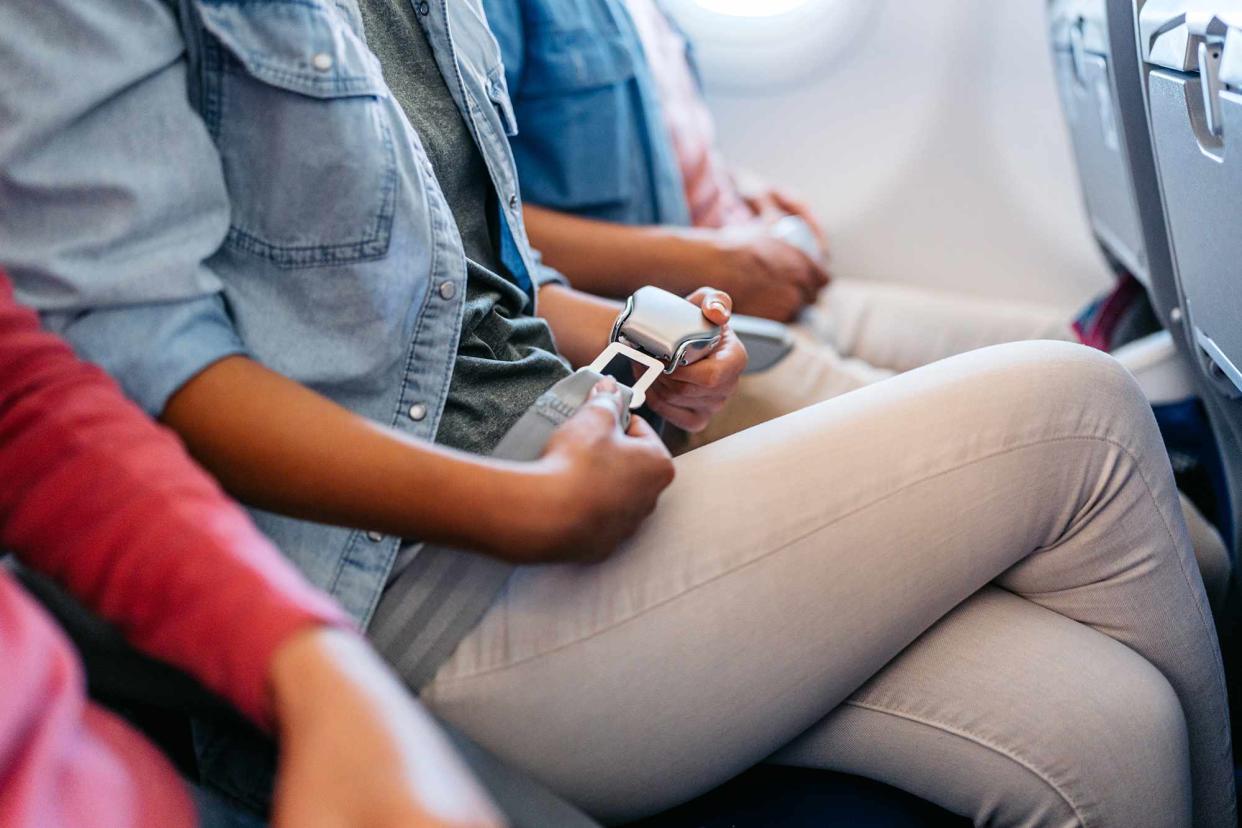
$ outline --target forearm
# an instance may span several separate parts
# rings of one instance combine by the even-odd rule
[[[265,676],[270,653],[294,633],[326,623],[343,624],[346,616],[319,592],[309,587],[208,476],[192,464],[178,441],[125,400],[116,385],[97,368],[79,361],[65,344],[39,329],[34,314],[11,303],[6,281],[0,276],[0,507],[0,546],[9,548],[33,568],[57,580],[86,605],[118,625],[136,647],[187,670],[261,723],[266,715]],[[201,646],[208,636],[217,646]]]
[[[216,363],[192,379],[171,398],[162,419],[183,437],[192,454],[240,500],[261,509],[312,521],[369,530],[485,551],[502,551],[527,498],[534,469],[470,456],[435,446],[373,423],[251,360],[235,356]]]
[[[703,284],[709,249],[704,232],[690,229],[652,226],[631,226],[583,218],[528,204],[523,213],[532,245],[539,250],[548,264],[565,274],[577,289],[605,296],[624,297],[644,286],[654,284],[680,295],[688,294]]]
[[[615,320],[622,309],[621,303],[615,300],[604,299],[558,284],[547,284],[540,289],[539,296],[538,313],[551,327],[556,340],[558,350],[576,368],[590,364],[609,344],[609,337]]]

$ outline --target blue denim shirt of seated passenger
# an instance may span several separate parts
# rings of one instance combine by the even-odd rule
[[[633,225],[689,225],[690,217],[678,163],[665,129],[658,94],[637,32],[622,0],[483,0],[489,23],[501,48],[506,75],[519,130],[511,142],[521,179],[522,195],[527,203],[595,219]]]
[[[380,66],[366,44],[354,0],[41,0],[0,6],[0,262],[12,272],[22,300],[39,308],[47,325],[120,380],[128,394],[154,416],[186,381],[225,356],[244,353],[356,413],[422,440],[434,439],[452,374],[466,290],[466,263],[459,237],[419,139],[385,86]],[[558,275],[539,264],[526,239],[508,135],[513,121],[498,49],[477,0],[417,4],[437,61],[482,152],[499,201],[501,261],[526,290]],[[329,591],[363,624],[369,618],[389,574],[400,539],[255,512],[256,522],[316,585]]]

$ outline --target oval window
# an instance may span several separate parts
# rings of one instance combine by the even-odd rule
[[[665,0],[665,5],[694,42],[702,72],[714,88],[740,91],[759,90],[792,85],[821,76],[865,41],[870,27],[884,0]]]

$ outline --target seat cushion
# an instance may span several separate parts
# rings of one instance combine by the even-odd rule
[[[770,766],[763,766],[752,770],[700,798],[669,812],[632,824],[627,828],[813,828],[829,824],[868,828],[969,828],[970,822],[895,788],[855,776],[830,772]]]

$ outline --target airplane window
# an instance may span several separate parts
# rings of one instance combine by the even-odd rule
[[[884,0],[666,0],[665,5],[695,43],[697,59],[708,85],[716,90],[766,92],[776,87],[788,87],[823,76],[864,43]]]
[[[709,11],[725,15],[744,17],[768,17],[783,14],[808,4],[809,0],[770,0],[762,5],[751,0],[696,0],[699,6]]]

